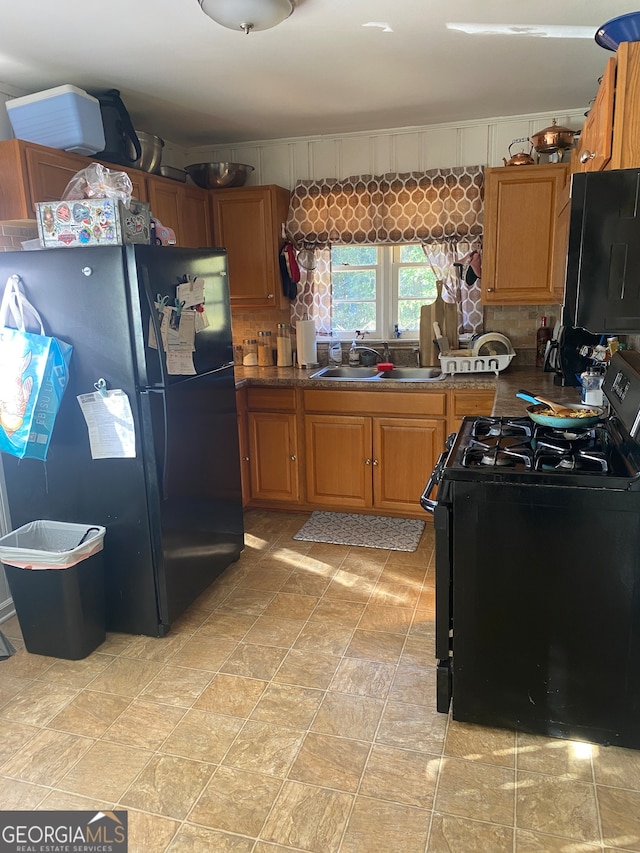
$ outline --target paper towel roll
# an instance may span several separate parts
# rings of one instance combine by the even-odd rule
[[[315,321],[311,319],[307,320],[298,320],[296,323],[296,335],[297,359],[299,366],[305,366],[317,363],[316,334]]]

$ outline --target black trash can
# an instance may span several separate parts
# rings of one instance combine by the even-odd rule
[[[31,653],[73,660],[85,658],[105,640],[105,605],[102,551],[105,527],[42,520],[31,522],[0,538],[0,554],[27,651]]]

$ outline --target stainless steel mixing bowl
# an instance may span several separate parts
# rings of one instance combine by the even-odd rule
[[[249,174],[254,170],[253,166],[244,164],[227,162],[194,163],[185,167],[186,171],[196,185],[206,189],[214,189],[244,186]]]
[[[164,142],[160,137],[144,132],[136,130],[136,134],[140,143],[141,149],[141,156],[131,163],[132,167],[151,173],[158,173],[161,164]],[[135,156],[135,151],[132,144],[128,143],[130,156]]]

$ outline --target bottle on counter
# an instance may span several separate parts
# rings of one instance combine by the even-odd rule
[[[360,363],[360,356],[359,352],[357,348],[356,340],[354,339],[351,344],[348,355],[348,362],[350,366],[358,366]]]
[[[258,366],[265,367],[273,366],[274,362],[273,361],[272,336],[271,331],[265,331],[259,331],[258,346]]]
[[[243,344],[233,344],[233,361],[234,365],[239,366],[243,365]]]
[[[277,326],[277,367],[291,367],[293,362],[292,357],[291,328],[289,323],[279,323]]]
[[[243,343],[243,366],[257,366],[258,362],[257,343],[256,339],[245,339]]]
[[[330,364],[341,365],[343,358],[340,340],[336,333],[332,331],[329,346],[328,360]]]
[[[603,373],[594,368],[589,368],[581,374],[582,392],[581,399],[583,403],[590,405],[602,406],[604,403],[604,394],[602,388],[604,377]]]
[[[536,367],[543,368],[547,344],[551,339],[552,335],[552,331],[547,325],[547,316],[541,316],[541,324],[536,333]]]

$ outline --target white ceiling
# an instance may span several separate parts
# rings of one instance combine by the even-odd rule
[[[299,0],[292,16],[276,28],[247,35],[223,28],[205,16],[196,0],[111,0],[92,4],[69,0],[3,0],[0,28],[0,81],[28,94],[68,82],[89,90],[119,88],[137,129],[157,134],[183,147],[413,126],[588,107],[609,54],[591,38],[573,39],[520,35],[471,35],[447,29],[446,22],[581,26],[595,30],[609,19],[636,9],[639,0],[349,0]],[[362,25],[369,22],[386,22],[393,32]]]

